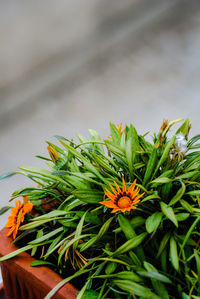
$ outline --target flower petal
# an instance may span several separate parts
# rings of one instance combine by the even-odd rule
[[[115,195],[118,195],[118,192],[115,190],[111,184],[109,184],[109,185],[111,189]]]
[[[114,199],[116,198],[116,196],[110,192],[106,187],[104,192],[109,198]]]
[[[142,197],[145,193],[145,192],[141,194],[140,195],[135,197],[135,201],[136,200]]]
[[[98,202],[103,205],[104,205],[109,208],[114,208],[118,206],[112,201],[104,201],[102,202]]]
[[[135,179],[132,185],[129,187],[128,192],[128,193],[132,193],[135,188],[136,180],[137,179]]]
[[[123,192],[126,192],[126,186],[125,181],[123,176],[122,180],[123,184]]]
[[[23,208],[24,213],[27,213],[31,211],[33,207],[33,204],[29,202],[25,204]]]
[[[117,189],[118,193],[121,193],[121,190],[118,185],[115,181],[113,181]]]

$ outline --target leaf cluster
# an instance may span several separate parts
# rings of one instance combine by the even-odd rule
[[[110,298],[160,298],[164,299],[175,298],[200,298],[200,153],[199,134],[189,140],[188,136],[190,125],[187,118],[172,136],[168,137],[170,128],[182,119],[171,121],[164,121],[158,133],[154,135],[153,142],[149,141],[146,135],[139,135],[133,125],[125,126],[124,130],[118,129],[114,124],[110,123],[110,137],[103,141],[95,130],[89,130],[90,136],[89,141],[78,134],[79,143],[60,136],[55,136],[60,145],[48,143],[50,158],[37,156],[46,161],[50,170],[34,167],[20,167],[18,171],[2,176],[2,180],[19,172],[36,183],[37,187],[28,187],[15,191],[12,195],[12,199],[23,196],[28,196],[28,200],[34,204],[33,210],[26,218],[24,224],[20,226],[20,233],[15,241],[21,247],[16,251],[1,258],[0,261],[11,258],[24,251],[28,250],[36,259],[32,266],[47,265],[63,277],[63,281],[58,285],[47,295],[46,299],[51,298],[66,282],[71,281],[80,289],[77,298],[91,298],[95,299]],[[130,212],[111,214],[111,210],[98,203],[105,200],[104,188],[110,189],[110,185],[114,186],[113,180],[122,188],[122,177],[129,187],[136,178],[136,184],[145,194],[135,210]],[[187,143],[187,149],[183,152],[177,144],[177,136],[182,136]],[[10,207],[5,207],[0,210],[1,215]]]

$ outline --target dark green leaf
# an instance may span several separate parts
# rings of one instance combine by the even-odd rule
[[[54,266],[54,267],[56,266],[52,263],[47,261],[37,260],[34,261],[29,265],[33,267],[42,266]]]
[[[176,227],[178,227],[178,223],[173,210],[172,208],[167,206],[164,202],[160,202],[161,209],[164,215],[174,223]]]
[[[172,236],[170,239],[170,250],[169,254],[172,265],[177,272],[179,269],[179,261],[177,249],[177,245],[176,242]]]
[[[5,206],[1,208],[0,211],[0,215],[2,215],[8,211],[8,210],[12,208],[8,206]]]

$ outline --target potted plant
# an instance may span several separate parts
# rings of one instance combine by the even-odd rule
[[[1,179],[20,173],[33,181],[36,185],[15,191],[11,199],[22,197],[22,201],[17,199],[6,224],[8,235],[20,249],[1,257],[0,261],[5,263],[20,253],[26,251],[36,259],[30,263],[32,267],[47,266],[62,277],[61,281],[46,295],[46,299],[52,298],[66,283],[71,282],[79,291],[73,297],[98,299],[107,298],[145,298],[178,299],[200,298],[200,152],[199,135],[189,139],[190,124],[188,119],[169,137],[172,125],[184,120],[180,119],[172,121],[164,120],[159,132],[154,134],[152,142],[147,134],[140,136],[132,124],[123,128],[110,123],[110,136],[103,141],[95,130],[89,130],[90,136],[89,141],[78,134],[79,143],[60,136],[55,136],[61,146],[48,142],[49,157],[37,157],[45,160],[50,170],[34,167],[19,167],[20,171],[13,172],[1,177]],[[7,209],[5,206],[1,212]]]

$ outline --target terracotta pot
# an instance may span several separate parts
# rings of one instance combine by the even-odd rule
[[[40,299],[44,298],[49,291],[59,283],[62,279],[60,276],[50,269],[46,267],[31,267],[29,264],[35,260],[29,254],[24,252],[16,257],[1,263],[1,268],[5,295],[7,299]],[[3,228],[0,232],[0,256],[3,256],[9,253],[18,249],[12,242],[12,238],[8,238],[7,235],[9,229]],[[75,299],[76,297],[77,289],[68,282],[64,287],[60,289],[54,297],[56,299]]]

